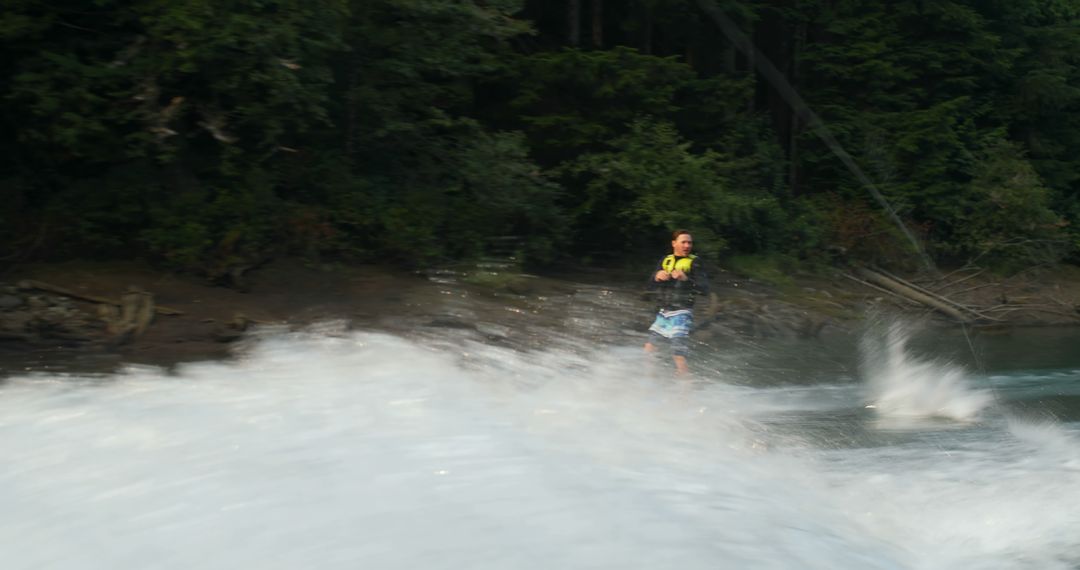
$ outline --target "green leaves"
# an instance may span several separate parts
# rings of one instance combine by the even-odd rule
[[[625,126],[637,118],[645,116],[668,117],[678,110],[674,95],[694,78],[692,70],[675,58],[661,58],[639,54],[630,48],[616,48],[610,51],[585,51],[570,49],[554,52],[542,52],[519,61],[515,75],[517,93],[510,103],[541,160],[547,163],[556,162],[605,142],[625,131]]]
[[[830,34],[807,44],[803,56],[808,87],[804,93],[846,147],[878,177],[877,184],[910,223],[927,229],[931,249],[954,260],[991,255],[1008,255],[999,244],[1032,238],[1028,226],[991,220],[996,202],[988,196],[1025,196],[1032,217],[1049,214],[1046,189],[1033,169],[1031,183],[1009,186],[1000,179],[986,178],[988,169],[1007,164],[1015,172],[1032,167],[1023,157],[1024,148],[1010,144],[1004,134],[1033,108],[1002,113],[1010,83],[1019,78],[1029,102],[1040,101],[1038,105],[1063,105],[1073,96],[1067,80],[1047,64],[1036,64],[1029,72],[1016,76],[1017,66],[1025,66],[1025,49],[1018,44],[1013,18],[1037,20],[1043,16],[1016,5],[1006,9],[1007,17],[984,4],[960,1],[927,3],[906,2],[872,5],[854,1],[835,3],[819,16]],[[805,136],[801,158],[804,175],[818,189],[828,189],[822,182],[839,178],[829,152]],[[856,198],[851,184],[841,184],[851,200]],[[1005,149],[1016,154],[1009,163]],[[989,237],[993,231],[1001,232],[998,238]]]
[[[345,3],[337,0],[273,0],[244,4],[197,1],[180,3],[146,0],[134,3],[53,3],[46,9],[30,3],[16,3],[0,23],[0,36],[9,52],[24,56],[6,63],[10,81],[4,92],[5,122],[11,125],[21,147],[8,150],[26,158],[16,168],[55,174],[34,176],[23,192],[34,195],[43,219],[59,218],[48,223],[57,241],[76,240],[89,255],[132,251],[132,244],[143,244],[143,250],[190,270],[211,265],[226,254],[216,245],[235,240],[236,226],[221,220],[249,216],[251,227],[270,224],[279,205],[272,189],[281,183],[275,163],[284,149],[302,147],[303,136],[329,122],[330,55],[345,49],[340,36]],[[259,236],[247,241],[260,246],[270,243],[263,230],[244,230],[239,233]],[[88,210],[69,209],[66,204],[97,204]],[[127,176],[138,171],[143,178],[135,183]],[[220,192],[204,192],[206,187],[229,188]],[[252,196],[250,200],[231,200],[238,195]]]
[[[768,239],[755,239],[776,228],[764,221],[779,211],[778,202],[769,194],[733,188],[725,174],[731,167],[718,153],[707,151],[697,155],[671,124],[644,119],[630,123],[628,133],[612,141],[607,150],[584,155],[562,167],[561,173],[582,181],[586,190],[586,197],[576,210],[580,218],[603,224],[597,230],[617,232],[628,243],[634,243],[642,236],[682,227],[692,228],[702,246],[701,253],[715,258],[731,240],[748,249],[766,244]]]
[[[4,189],[13,197],[0,214],[0,235],[19,248],[17,236],[42,234],[40,250],[63,255],[142,255],[207,274],[272,251],[376,260],[408,242],[413,262],[424,263],[483,254],[500,235],[529,259],[547,262],[574,239],[613,256],[649,246],[674,226],[690,226],[706,250],[811,255],[831,241],[868,258],[900,255],[850,173],[753,71],[754,62],[737,52],[693,2],[608,0],[576,15],[581,47],[567,49],[567,5],[528,0],[263,0],[245,3],[153,0],[46,3],[10,0],[0,16],[0,124],[10,136],[0,142]],[[798,90],[911,226],[919,229],[942,259],[1018,259],[1065,255],[1080,239],[1080,6],[1073,0],[892,2],[721,2]]]
[[[439,259],[473,257],[485,253],[488,238],[517,235],[524,244],[523,253],[530,262],[549,261],[554,254],[553,248],[565,239],[565,218],[555,204],[561,189],[544,176],[528,159],[523,137],[514,133],[492,133],[473,128],[445,138],[437,143],[438,154],[419,164],[406,183],[399,181],[386,191],[386,198],[372,213],[383,222],[377,234],[375,248],[391,250],[398,248],[403,240],[408,242],[412,263],[430,262]]]
[[[1073,247],[1063,230],[1066,223],[1060,215],[1051,210],[1051,194],[1031,164],[1027,161],[1018,145],[999,136],[990,138],[976,157],[975,174],[969,191],[965,196],[962,213],[956,216],[955,243],[942,243],[941,249],[948,251],[951,247],[990,263],[1007,264],[1057,261]]]

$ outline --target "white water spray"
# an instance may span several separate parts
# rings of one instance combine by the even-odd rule
[[[530,354],[468,342],[420,343],[386,335],[324,331],[320,334],[283,334],[260,340],[236,361],[188,365],[172,373],[144,367],[105,377],[35,376],[10,379],[0,391],[0,546],[5,568],[470,568],[951,568],[1070,568],[1080,547],[1080,520],[1069,511],[1047,512],[1080,498],[1080,473],[1070,461],[1045,460],[1076,453],[1076,444],[1066,435],[1041,452],[1003,428],[982,427],[963,438],[869,448],[839,446],[833,441],[761,448],[759,440],[799,441],[783,428],[742,414],[743,403],[772,397],[721,384],[687,387],[641,375],[637,349],[551,350]]]
[[[907,345],[912,333],[910,328],[896,321],[887,326],[883,335],[868,335],[863,342],[865,372],[872,407],[882,417],[900,420],[904,419],[937,418],[959,421],[972,421],[994,401],[991,391],[974,387],[969,374],[963,367],[949,363],[920,358],[911,353]]]

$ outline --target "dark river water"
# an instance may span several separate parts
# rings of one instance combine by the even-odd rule
[[[812,340],[731,338],[695,348],[693,381],[674,380],[665,361],[642,356],[637,299],[623,290],[589,285],[543,296],[513,295],[478,301],[448,278],[440,293],[404,300],[402,310],[364,322],[331,322],[303,331],[267,330],[252,336],[232,359],[164,366],[118,364],[107,358],[9,358],[0,390],[0,555],[4,570],[39,568],[402,568],[740,568],[1065,569],[1080,565],[1080,331],[1072,329],[1021,330],[994,335],[923,329],[886,320],[857,332]]]

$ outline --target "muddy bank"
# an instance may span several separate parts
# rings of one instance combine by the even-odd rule
[[[523,274],[506,265],[484,264],[418,273],[378,266],[322,267],[281,259],[245,275],[245,292],[214,285],[193,277],[163,273],[135,263],[73,263],[24,266],[0,277],[0,354],[29,368],[73,356],[96,358],[104,364],[126,362],[157,364],[226,357],[236,341],[258,330],[307,327],[315,323],[335,322],[338,328],[362,328],[438,338],[470,337],[525,349],[560,338],[570,346],[580,342],[638,343],[651,318],[651,309],[636,275],[594,271],[583,275],[544,277]],[[783,285],[766,284],[719,269],[713,276],[714,293],[699,306],[696,339],[704,343],[721,342],[732,337],[812,337],[857,328],[868,313],[897,313],[951,327],[957,320],[948,313],[899,294],[849,269],[834,269],[823,274],[795,276]],[[1017,326],[1080,325],[1080,270],[1068,267],[1035,270],[1001,279],[973,267],[934,276],[894,276],[908,285],[955,306],[960,315],[974,315],[968,324],[989,331]]]
[[[74,353],[108,353],[125,362],[165,362],[224,357],[231,351],[229,345],[257,326],[297,326],[330,319],[364,320],[395,301],[401,290],[423,282],[414,276],[373,268],[323,270],[292,261],[276,262],[249,276],[248,292],[216,286],[194,277],[160,272],[136,263],[71,263],[24,266],[0,278],[0,351],[9,354],[35,354],[47,359]],[[146,326],[134,329],[118,317],[131,308],[124,302],[137,290],[155,309]]]

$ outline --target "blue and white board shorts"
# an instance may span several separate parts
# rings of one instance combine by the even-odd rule
[[[652,340],[660,340],[656,337],[662,337],[670,341],[672,353],[676,355],[686,356],[688,352],[687,340],[693,324],[692,310],[686,309],[671,311],[659,310],[654,322],[649,329]]]

